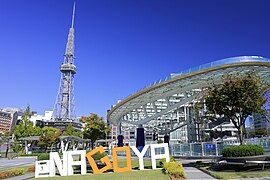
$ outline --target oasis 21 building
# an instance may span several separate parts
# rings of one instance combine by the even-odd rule
[[[242,74],[251,72],[257,74],[265,83],[270,83],[270,59],[257,56],[243,56],[224,59],[195,67],[169,76],[154,83],[131,95],[114,106],[108,111],[107,118],[109,122],[118,126],[123,131],[127,129],[136,130],[136,146],[144,146],[147,136],[153,137],[152,140],[156,140],[157,136],[164,138],[164,142],[175,143],[186,143],[199,142],[204,140],[204,136],[207,128],[209,129],[209,125],[204,122],[206,108],[200,110],[199,112],[194,110],[194,104],[202,92],[202,88],[209,86],[210,82],[214,81],[216,84],[221,83],[222,76],[226,74]]]

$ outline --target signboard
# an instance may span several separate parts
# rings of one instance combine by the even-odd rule
[[[205,144],[205,149],[210,150],[215,150],[216,146],[215,148],[215,144]]]
[[[149,147],[151,152],[152,169],[156,169],[156,160],[159,159],[165,158],[167,163],[169,160],[169,150],[167,142],[162,144],[157,144],[145,145],[141,152],[134,146],[116,147],[112,149],[112,158],[113,166],[108,156],[106,156],[100,159],[101,162],[106,164],[104,168],[99,169],[94,161],[93,156],[97,153],[104,153],[104,147],[100,146],[90,152],[86,153],[86,150],[71,151],[67,151],[63,152],[63,156],[62,160],[57,152],[50,152],[50,160],[36,161],[35,166],[35,178],[44,177],[54,177],[56,174],[57,169],[60,175],[61,176],[69,176],[74,174],[73,170],[73,166],[80,166],[81,174],[87,174],[86,167],[86,159],[92,168],[94,174],[99,174],[104,172],[113,167],[113,172],[125,172],[132,171],[130,149],[132,149],[134,153],[138,156],[139,162],[139,167],[142,171],[144,168],[143,158]],[[118,161],[117,152],[120,151],[126,151],[126,163],[127,161],[126,167],[118,167]],[[155,149],[164,147],[164,154],[155,154]],[[72,156],[80,156],[79,160],[75,160]]]

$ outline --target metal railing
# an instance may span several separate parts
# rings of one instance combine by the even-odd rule
[[[180,156],[178,157],[185,156],[220,156],[221,154],[222,149],[227,146],[236,145],[240,145],[240,142],[237,140],[229,140],[231,141],[226,141],[206,142],[193,143],[185,144],[175,144],[170,146],[170,154],[173,156]],[[263,147],[266,153],[270,153],[270,137],[265,137],[263,138],[258,138],[246,139],[244,140],[244,144],[255,144],[259,145]]]
[[[205,142],[192,143],[180,144],[174,144],[169,146],[170,150],[170,155],[176,157],[200,157],[217,156],[221,156],[222,149],[227,146],[236,145],[240,145],[240,142],[237,140],[228,140],[230,141],[225,141]],[[270,153],[270,137],[262,137],[264,138],[259,138],[245,139],[243,143],[246,144],[255,144],[259,145],[263,147],[266,153]],[[164,149],[162,148],[157,148],[155,153],[158,154],[162,154],[164,153]],[[145,156],[151,156],[150,149],[150,147],[145,154]],[[155,144],[158,142],[152,141],[147,141],[146,144]],[[123,152],[119,152],[116,154],[121,155],[125,155],[125,154],[124,150]],[[135,142],[132,142],[128,145],[135,146]],[[132,156],[136,156],[134,152],[130,151]],[[109,154],[111,154],[110,151]]]

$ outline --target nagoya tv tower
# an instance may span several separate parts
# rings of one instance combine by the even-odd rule
[[[75,5],[75,1],[74,1],[71,26],[69,30],[68,39],[66,46],[66,49],[64,57],[64,61],[61,66],[60,68],[61,76],[59,88],[58,93],[54,107],[52,118],[52,122],[48,125],[59,128],[60,129],[65,129],[67,125],[71,123],[74,128],[78,130],[79,130],[81,126],[80,124],[76,119],[75,111],[74,92],[74,76],[76,73],[76,67],[74,63],[74,25]]]

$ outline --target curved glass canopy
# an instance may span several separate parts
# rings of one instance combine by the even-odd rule
[[[165,78],[159,80],[131,95],[114,106],[108,113],[107,117],[108,121],[114,124],[121,124],[127,127],[142,125],[147,129],[157,131],[162,134],[166,134],[184,126],[189,125],[191,116],[191,111],[190,109],[191,105],[196,99],[202,88],[209,86],[209,81],[214,80],[217,82],[221,82],[221,77],[227,73],[237,73],[243,74],[249,72],[255,73],[265,81],[270,83],[270,59],[258,56],[242,56],[238,57],[233,57],[211,62],[170,75]]]

